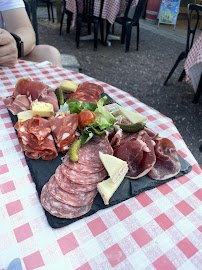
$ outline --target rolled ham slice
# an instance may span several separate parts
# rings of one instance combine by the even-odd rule
[[[154,165],[150,171],[149,170],[148,176],[156,180],[165,180],[170,178],[173,177],[178,174],[181,168],[180,162],[174,145],[169,139],[165,138],[157,138],[154,140],[155,144],[154,148],[156,157],[156,161]]]

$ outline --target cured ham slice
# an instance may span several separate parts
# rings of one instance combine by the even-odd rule
[[[54,112],[56,112],[59,110],[57,98],[52,88],[42,82],[38,81],[33,81],[29,78],[20,78],[16,84],[13,94],[14,95],[3,100],[8,110],[9,110],[15,115],[20,112],[26,110],[31,109],[31,102],[37,99],[44,102],[52,104],[54,108]]]
[[[149,171],[148,176],[156,180],[165,180],[170,178],[178,174],[181,168],[180,162],[174,145],[169,139],[165,138],[157,138],[154,140],[156,144],[154,148],[156,156],[156,162],[151,170]]]
[[[41,158],[45,160],[48,160],[53,159],[58,156],[58,155],[53,138],[51,134],[51,130],[49,125],[49,121],[38,116],[36,116],[31,119],[27,120],[22,123],[17,122],[15,126],[14,127],[18,132],[18,138],[21,148],[22,151],[25,151],[25,155],[32,159],[37,159]]]
[[[82,102],[88,102],[97,103],[98,101],[101,97],[101,95],[104,91],[103,87],[99,85],[92,83],[83,83],[79,85],[76,91],[76,92],[70,94],[67,100],[74,99],[76,99]]]
[[[90,203],[90,204],[78,207],[71,206],[67,204],[64,204],[60,202],[53,197],[51,195],[48,190],[48,184],[45,184],[42,190],[41,197],[41,203],[45,210],[46,210],[51,214],[54,216],[61,218],[75,218],[83,215],[89,211],[91,207],[92,203]]]
[[[60,188],[69,193],[74,193],[72,194],[79,193],[88,192],[96,189],[97,188],[97,184],[89,184],[81,185],[83,184],[78,184],[69,180],[69,179],[65,177],[63,173],[62,174],[61,166],[59,166],[56,170],[55,175],[56,181]]]
[[[58,152],[66,153],[67,152],[69,148],[68,146],[75,140],[76,132],[78,124],[78,115],[76,114],[61,113],[60,115],[53,119],[49,120],[49,122],[52,132],[53,136],[57,146]]]
[[[126,177],[133,179],[136,179],[141,177],[147,174],[155,164],[156,158],[153,144],[148,134],[144,131],[141,131],[137,133],[134,133],[134,136],[127,136],[126,135],[125,140],[121,141],[121,142],[120,146],[115,148],[114,152],[114,156],[115,156],[127,162],[128,164],[129,169],[127,175],[126,173]],[[128,139],[130,138],[131,140]]]
[[[13,97],[9,97],[5,99],[4,98],[4,102],[6,106],[13,115],[16,115],[23,110],[28,110],[30,108],[31,104],[30,100],[28,99],[26,95],[19,95],[15,98]]]
[[[91,191],[83,193],[81,192],[77,194],[68,193],[60,188],[57,183],[54,174],[50,179],[48,183],[48,188],[49,192],[53,198],[54,197],[57,200],[65,204],[78,207],[80,206],[87,205],[92,202],[95,197],[97,193],[97,189],[95,189]]]

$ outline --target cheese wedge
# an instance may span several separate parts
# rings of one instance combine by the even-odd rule
[[[62,92],[68,93],[75,92],[77,90],[78,86],[75,82],[69,80],[65,80],[61,83],[60,88],[64,91]]]
[[[26,110],[28,111],[23,111],[18,113],[17,115],[18,119],[18,121],[22,123],[23,122],[27,120],[32,118],[33,117],[33,113],[32,110]]]
[[[40,101],[36,100],[32,102],[32,110],[33,116],[37,115],[43,117],[50,117],[54,115],[54,111],[53,106],[52,104],[43,102],[38,102]]]
[[[103,200],[105,205],[108,205],[110,199],[113,195],[122,182],[125,176],[126,175],[122,175],[115,183],[109,177],[108,179],[101,182],[97,184],[97,188]]]
[[[147,120],[147,117],[144,116],[135,112],[130,111],[118,105],[117,106],[121,114],[132,123],[135,124],[139,122],[143,122],[143,121]]]
[[[128,167],[127,162],[120,159],[114,156],[106,154],[104,154],[101,152],[99,152],[99,156],[102,162],[110,177],[112,181],[112,182],[116,183],[119,179],[121,177],[127,173],[128,169]]]

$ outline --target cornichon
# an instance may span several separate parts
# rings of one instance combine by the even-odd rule
[[[132,132],[130,133],[136,132],[140,132],[138,131],[143,130],[146,124],[142,122],[137,122],[139,123],[131,124],[117,123],[117,125],[119,125],[123,131],[128,132]]]
[[[75,140],[71,145],[69,151],[69,155],[70,159],[74,162],[78,161],[78,152],[81,145],[81,140],[79,139],[77,140]]]
[[[63,92],[61,88],[57,88],[55,91],[55,93],[57,97],[59,106],[62,105],[64,105],[64,99]]]

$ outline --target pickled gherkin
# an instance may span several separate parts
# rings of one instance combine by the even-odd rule
[[[142,122],[139,122],[135,124],[129,124],[119,123],[115,123],[120,126],[120,127],[123,131],[131,133],[138,132],[144,129],[144,128],[146,124]]]
[[[64,99],[63,92],[61,88],[57,88],[55,91],[55,93],[57,97],[59,106],[62,105],[64,105]]]
[[[70,159],[74,162],[77,162],[78,160],[78,152],[80,148],[81,144],[81,139],[77,139],[79,140],[75,140],[71,145],[69,151],[69,155]]]

